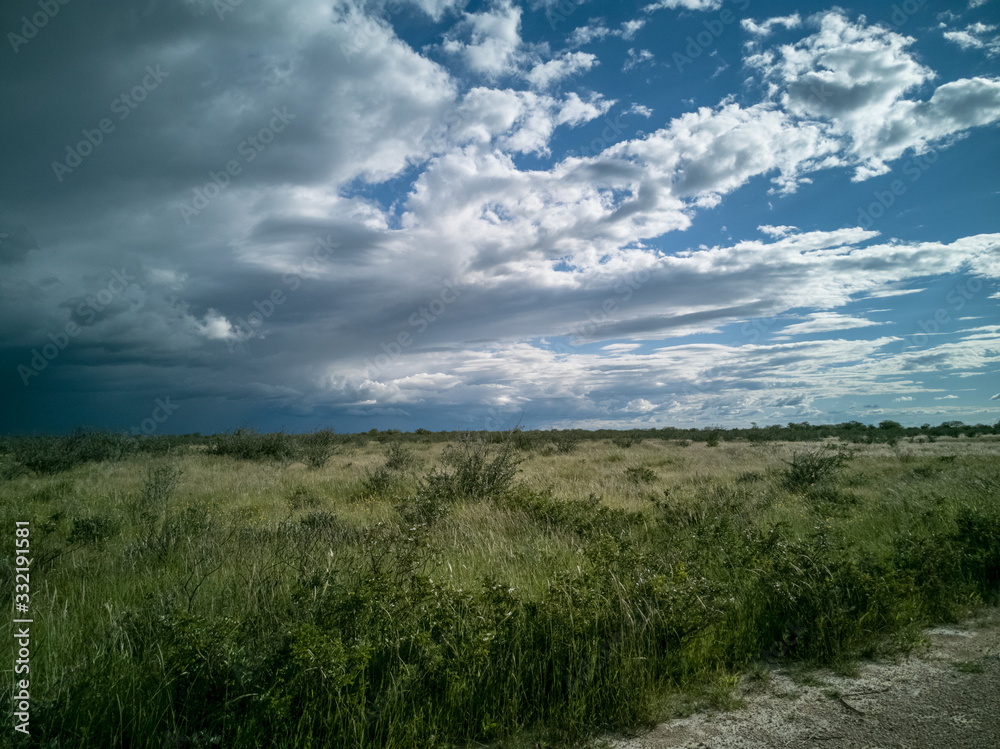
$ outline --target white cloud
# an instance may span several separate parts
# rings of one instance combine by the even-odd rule
[[[214,309],[210,308],[204,317],[204,323],[195,322],[199,334],[209,339],[216,340],[229,340],[235,338],[236,334],[230,322],[221,314]]]
[[[597,57],[592,54],[580,52],[566,52],[562,56],[537,65],[526,74],[527,79],[534,88],[545,89],[563,79],[583,71],[587,71],[598,64]]]
[[[780,226],[764,225],[758,225],[757,230],[769,236],[780,238],[799,232],[798,227],[785,225]]]
[[[645,6],[643,10],[647,13],[662,9],[677,9],[679,8],[691,10],[710,11],[719,9],[722,5],[722,0],[659,0],[656,2]]]
[[[1000,79],[976,78],[949,82],[936,89],[928,101],[916,101],[904,97],[936,76],[907,50],[914,40],[879,26],[852,22],[836,10],[810,19],[820,30],[793,45],[767,50],[749,57],[746,64],[761,71],[784,110],[798,119],[825,122],[825,129],[831,134],[848,140],[851,157],[858,163],[854,179],[865,179],[888,171],[886,161],[898,158],[907,150],[923,151],[935,143],[970,128],[1000,120]]]
[[[945,396],[939,397],[935,397],[935,400],[948,400],[959,399],[959,396],[952,394],[950,394]]]
[[[894,402],[909,402],[914,400],[913,397],[909,396],[901,396],[894,399]]]
[[[575,28],[567,41],[573,46],[579,46],[588,44],[595,40],[601,40],[610,35],[615,35],[603,22],[590,22],[588,25]]]
[[[625,113],[626,114],[636,114],[648,118],[653,114],[653,110],[647,106],[637,103],[633,103]]]
[[[446,13],[454,11],[464,6],[468,0],[408,0],[422,10],[435,21],[440,21]]]
[[[631,412],[646,413],[654,410],[658,407],[646,399],[639,398],[628,402],[623,410],[627,412]]]
[[[655,59],[653,54],[648,50],[642,49],[637,52],[634,48],[630,48],[627,54],[627,58],[623,66],[623,71],[627,71],[635,67],[644,63],[649,63]]]
[[[635,35],[646,23],[645,19],[636,19],[628,21],[622,23],[619,33],[623,39],[628,40],[633,39]]]
[[[946,31],[943,35],[945,39],[956,44],[964,50],[975,49],[982,49],[991,57],[1000,54],[1000,36],[990,33],[996,31],[997,26],[977,22],[967,26],[964,30]]]
[[[611,29],[601,20],[591,20],[587,25],[578,27],[569,36],[568,41],[571,46],[580,46],[588,44],[594,41],[599,41],[609,36],[621,38],[627,41],[633,39],[636,33],[647,24],[645,19],[635,19],[621,23],[618,29]]]
[[[465,13],[462,21],[445,39],[443,47],[446,51],[461,55],[472,71],[493,77],[516,72],[517,54],[521,46],[520,27],[522,9],[507,0],[498,0],[490,9],[481,13]],[[469,40],[463,42],[460,37]]]
[[[883,324],[869,320],[830,312],[819,312],[809,314],[805,322],[795,324],[787,326],[780,331],[785,336],[823,333],[848,329],[875,326]]]
[[[463,145],[469,143],[492,144],[504,151],[523,153],[547,153],[549,139],[555,128],[562,125],[577,126],[604,114],[613,103],[596,97],[586,101],[573,92],[560,99],[547,95],[531,92],[477,87],[468,92],[454,113],[448,137],[454,144]]]
[[[798,13],[790,15],[770,18],[758,24],[752,19],[742,19],[741,24],[744,29],[753,35],[759,37],[765,37],[771,34],[775,26],[782,26],[788,29],[798,28],[801,24],[801,18]]]

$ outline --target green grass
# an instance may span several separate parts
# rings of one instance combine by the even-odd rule
[[[858,658],[904,652],[916,644],[923,625],[956,620],[978,605],[1000,603],[1000,443],[988,437],[897,446],[874,444],[843,450],[723,439],[715,444],[649,438],[523,440],[518,433],[460,440],[401,443],[394,435],[278,438],[244,430],[205,442],[129,451],[112,441],[76,437],[65,457],[57,440],[37,441],[43,461],[15,442],[0,461],[12,468],[0,486],[0,513],[5,527],[31,520],[32,738],[24,746],[95,747],[301,747],[564,746],[585,741],[601,730],[634,728],[702,704],[732,708],[739,673],[760,674],[765,659],[848,670]],[[13,548],[9,543],[0,573],[7,591],[14,589]]]

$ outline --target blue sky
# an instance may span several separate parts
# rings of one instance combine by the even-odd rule
[[[215,432],[249,424],[263,429],[484,428],[731,426],[809,421],[994,422],[1000,417],[1000,171],[1000,8],[996,0],[795,5],[761,0],[671,0],[632,2],[406,0],[250,2],[208,1],[47,5],[19,0],[1,10],[4,178],[0,184],[0,427],[5,432],[66,431],[80,425],[147,433]]]

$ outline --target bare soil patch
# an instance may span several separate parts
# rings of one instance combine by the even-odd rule
[[[761,678],[744,678],[738,691],[746,706],[730,712],[704,712],[660,725],[640,737],[612,740],[613,749],[810,749],[818,747],[825,749],[988,749],[1000,746],[1000,609],[989,609],[978,612],[959,625],[936,627],[925,632],[927,645],[894,662],[860,663],[857,677],[844,677],[825,670],[803,672],[781,667],[768,667]]]

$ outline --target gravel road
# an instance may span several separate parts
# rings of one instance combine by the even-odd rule
[[[614,749],[919,749],[1000,749],[1000,609],[983,610],[959,625],[926,630],[929,646],[895,662],[862,663],[857,677],[839,676],[827,671],[810,672],[809,678],[792,679],[787,671],[776,667],[762,680],[745,680],[740,688],[745,707],[729,712],[700,713],[657,726],[650,732],[634,738],[611,740]]]

